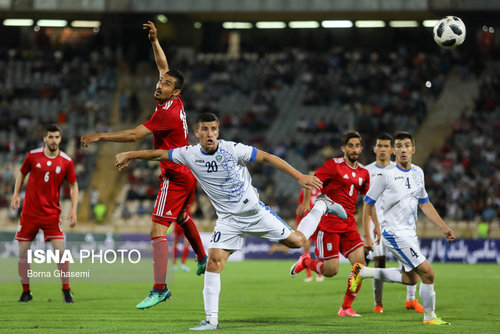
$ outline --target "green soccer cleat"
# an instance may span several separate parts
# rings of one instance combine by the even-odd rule
[[[426,325],[451,325],[451,323],[445,321],[440,318],[436,317],[432,319],[427,321],[424,318],[423,323]]]
[[[198,262],[196,273],[199,276],[205,273],[206,266],[207,262],[207,256],[204,256],[202,260]]]
[[[166,288],[162,290],[154,289],[155,288],[151,289],[147,297],[137,305],[137,309],[142,309],[149,308],[156,305],[161,302],[165,301],[171,297],[171,291],[167,288]]]
[[[352,276],[349,283],[349,287],[352,293],[356,292],[356,290],[358,286],[362,280],[362,278],[360,274],[360,270],[364,267],[363,265],[359,263],[355,263],[353,266],[352,271],[351,269]]]

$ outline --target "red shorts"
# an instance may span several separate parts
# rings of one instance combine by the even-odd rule
[[[174,233],[174,238],[183,238],[184,236],[184,232],[183,227],[176,223],[174,225],[173,235]]]
[[[358,248],[363,246],[363,242],[358,232],[354,231],[341,233],[325,232],[327,231],[318,230],[317,239],[317,244],[315,252],[318,258],[326,260],[339,257],[339,250],[346,259],[349,255],[351,253]]]
[[[173,180],[168,178],[161,177],[161,187],[156,199],[155,206],[153,210],[152,221],[169,227],[171,223],[176,221],[176,219],[183,211],[189,216],[188,206],[193,202],[195,197],[196,179],[190,172],[181,178]]]
[[[38,218],[24,215],[21,215],[17,233],[15,239],[19,241],[30,241],[34,240],[39,230],[42,229],[44,233],[44,240],[46,241],[54,239],[64,239],[64,235],[61,226],[61,222],[59,218],[47,220],[43,220]]]

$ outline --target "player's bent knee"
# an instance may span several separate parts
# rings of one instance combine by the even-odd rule
[[[303,234],[302,233],[292,232],[288,238],[281,241],[280,242],[286,246],[290,248],[299,248],[305,245],[306,244],[306,240]]]
[[[322,270],[322,274],[327,277],[332,277],[338,274],[338,269],[336,268],[327,268],[323,267]]]

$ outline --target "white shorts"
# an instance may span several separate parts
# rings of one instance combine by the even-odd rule
[[[386,257],[387,255],[387,250],[382,240],[380,240],[379,244],[376,244],[375,240],[373,238],[373,250],[369,252],[367,258],[371,260],[374,260],[375,257]]]
[[[292,230],[282,219],[260,201],[254,212],[246,216],[228,216],[217,220],[215,228],[209,244],[209,248],[218,248],[232,251],[241,250],[244,244],[244,235],[247,234],[256,236],[273,242],[277,242],[288,238]]]
[[[406,272],[413,270],[426,260],[426,258],[422,253],[419,246],[418,240],[416,236],[409,236],[401,237],[395,236],[391,234],[386,231],[383,231],[382,236],[382,240],[384,244],[394,255],[400,264]]]

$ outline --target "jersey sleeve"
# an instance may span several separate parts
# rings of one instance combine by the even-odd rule
[[[21,166],[20,170],[22,174],[28,174],[31,170],[31,165],[32,157],[31,153],[28,153],[23,162]]]
[[[161,108],[157,107],[157,111],[153,114],[149,120],[142,124],[151,131],[161,131],[168,130],[172,129],[173,125],[177,123],[173,116],[173,113],[161,112]],[[180,113],[179,116],[180,118]]]
[[[370,187],[370,181],[371,177],[370,176],[370,172],[367,170],[366,170],[364,182],[360,190],[360,193],[363,194],[367,194],[368,191]]]
[[[257,149],[254,147],[246,145],[239,143],[234,143],[234,155],[239,159],[237,160],[250,161],[252,162],[255,161],[257,153]]]
[[[187,165],[187,156],[189,152],[189,146],[185,146],[183,147],[176,148],[168,151],[169,160],[177,164]]]
[[[330,159],[321,166],[321,167],[316,170],[315,175],[317,177],[324,183],[328,182],[331,178],[333,174],[334,169],[332,164],[334,163],[332,159]]]
[[[68,183],[73,184],[77,182],[75,174],[75,170],[74,165],[72,161],[70,161],[69,160],[68,165],[66,172],[65,178]]]
[[[427,193],[425,187],[425,181],[424,174],[422,170],[419,170],[420,177],[422,181],[422,185],[419,191],[418,196],[418,201],[421,205],[430,201]]]
[[[369,181],[370,185],[369,189],[364,198],[364,201],[370,205],[374,205],[385,189],[387,183],[386,178],[384,173],[380,172],[374,175],[373,179]]]

